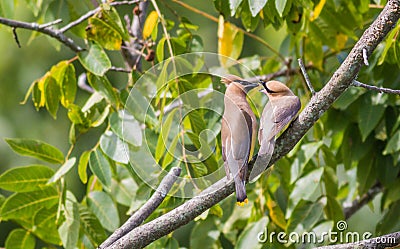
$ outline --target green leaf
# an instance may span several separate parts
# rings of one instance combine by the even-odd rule
[[[195,249],[199,248],[204,248],[204,244],[208,246],[206,247],[213,248],[212,245],[214,245],[218,239],[220,235],[220,231],[217,228],[214,218],[206,218],[208,219],[204,220],[197,221],[191,233],[190,238],[190,248],[194,248]]]
[[[120,105],[119,104],[119,99],[115,89],[114,89],[109,81],[105,76],[101,77],[94,74],[88,73],[87,76],[88,81],[91,86],[104,97],[112,104],[116,106]]]
[[[57,83],[53,77],[49,76],[47,76],[45,82],[45,90],[46,108],[55,120],[56,119],[56,115],[59,107],[60,93],[60,89]]]
[[[296,157],[291,167],[291,179],[290,183],[292,183],[298,179],[298,178],[302,173],[304,168],[315,155],[319,149],[323,144],[323,140],[318,142],[313,142],[301,145],[301,150],[297,152]]]
[[[117,162],[124,163],[122,164],[127,164],[129,161],[127,149],[128,145],[123,142],[116,134],[111,131],[107,130],[100,138],[100,147],[105,154],[111,159]]]
[[[108,161],[100,150],[101,149],[95,149],[97,150],[90,152],[89,166],[91,170],[98,178],[102,184],[105,188],[109,189],[111,185],[111,166]]]
[[[126,102],[125,107],[129,112],[131,114],[135,117],[135,119],[141,123],[145,123],[153,127],[158,125],[158,120],[156,116],[153,108],[148,100],[138,89],[134,88],[130,91],[129,97]]]
[[[0,188],[10,191],[15,192],[27,192],[31,191],[38,190],[44,187],[48,180],[54,173],[52,169],[46,166],[40,165],[30,165],[28,166],[18,167],[10,169],[3,173],[0,177]]]
[[[91,152],[92,151],[84,151],[81,155],[79,160],[78,169],[78,174],[83,184],[86,184],[87,182],[87,167],[89,160]]]
[[[35,238],[30,232],[23,229],[14,229],[8,236],[6,241],[5,244],[5,248],[10,249],[34,249],[35,247],[36,242]]]
[[[100,222],[95,215],[91,212],[89,208],[85,206],[80,204],[79,207],[79,211],[80,223],[83,231],[87,236],[91,242],[94,247],[97,248],[107,237],[105,231]]]
[[[56,226],[57,218],[57,206],[53,206],[53,207],[49,209],[45,208],[41,208],[35,215],[33,218],[34,222],[33,223],[35,227],[36,228],[32,231],[34,235],[38,237],[45,242],[57,245],[61,245],[61,241],[57,230],[57,224]]]
[[[338,221],[343,220],[345,219],[342,207],[338,201],[333,197],[329,195],[327,195],[327,202],[324,208],[325,213],[329,220]]]
[[[122,38],[120,34],[120,33],[107,23],[104,21],[96,17],[93,17],[89,19],[89,25],[87,29],[86,30],[87,39],[97,42],[100,45],[106,49],[111,50],[121,50]]]
[[[173,109],[167,116],[161,127],[161,131],[157,141],[157,143],[155,155],[155,160],[158,162],[164,154],[166,150],[165,149],[167,146],[168,139],[170,132],[171,127],[174,119],[175,113],[176,113],[178,109]]]
[[[117,167],[117,172],[118,176],[114,178],[113,179],[111,189],[111,194],[117,202],[125,206],[129,207],[135,199],[138,186],[127,169],[123,167]],[[127,167],[131,167],[130,165]]]
[[[359,105],[358,121],[358,125],[361,133],[363,143],[365,140],[374,128],[376,127],[383,116],[385,108],[384,105],[380,104],[376,105],[373,104],[370,96],[369,95],[367,96],[363,96],[363,100],[361,105]]]
[[[394,153],[400,150],[400,128],[389,140],[383,152],[384,156],[385,155],[389,154]]]
[[[69,63],[65,70],[64,77],[61,84],[61,102],[64,107],[66,107],[70,104],[74,102],[76,94],[77,88],[77,82],[75,73],[75,69],[72,63]]]
[[[236,245],[235,248],[254,248],[254,249],[263,247],[262,246],[262,244],[257,239],[260,233],[264,233],[266,230],[269,220],[267,216],[264,216],[259,220],[255,222],[249,223],[239,237]]]
[[[290,217],[294,207],[295,207],[300,200],[309,200],[312,196],[314,192],[318,187],[324,170],[323,168],[318,168],[308,173],[308,174],[301,178],[297,180],[293,189],[289,197],[289,205],[286,211],[286,218]]]
[[[281,17],[282,17],[284,11],[287,3],[287,0],[277,0],[276,2],[275,0],[276,9]]]
[[[30,139],[6,138],[5,140],[12,149],[17,153],[22,155],[34,157],[51,163],[64,163],[64,156],[62,152],[58,149],[51,145],[41,141],[37,140]]]
[[[88,194],[88,203],[89,207],[99,220],[103,227],[107,230],[112,232],[116,230],[119,226],[120,222],[117,208],[115,204],[109,195],[103,192],[95,191]]]
[[[369,188],[373,185],[376,180],[377,176],[377,173],[373,165],[374,163],[374,159],[372,159],[376,156],[370,151],[366,156],[359,161],[359,165],[357,168],[357,176],[358,190],[358,194],[361,195],[367,192]]]
[[[111,114],[109,121],[112,131],[120,138],[125,142],[132,144],[134,146],[138,147],[142,145],[142,139],[143,135],[142,133],[142,129],[139,122],[131,115],[125,111],[119,111],[121,112]]]
[[[57,181],[71,170],[74,165],[75,165],[76,159],[77,158],[73,157],[69,159],[59,168],[59,170],[50,178],[52,179],[49,179],[48,183],[52,183]]]
[[[104,109],[100,115],[101,116],[98,116],[96,120],[92,122],[91,127],[97,127],[104,123],[105,119],[108,117],[110,110],[111,105],[107,105]]]
[[[99,76],[103,76],[111,67],[111,62],[108,57],[106,53],[104,51],[97,43],[93,42],[90,46],[89,49],[78,53],[78,56],[79,60],[85,69],[94,74]]]
[[[89,127],[90,120],[86,117],[86,114],[82,112],[81,108],[77,105],[73,104],[70,104],[68,107],[68,114],[67,114],[72,123],[78,125],[82,125],[85,127]]]
[[[59,197],[58,193],[54,187],[46,187],[41,190],[23,193],[16,193],[7,198],[2,207],[0,214],[1,219],[5,220],[12,219],[31,219],[37,211],[39,209],[43,207],[50,208],[58,203]]]
[[[286,231],[287,233],[296,232],[300,234],[303,232],[310,231],[314,225],[318,222],[321,217],[323,213],[323,209],[324,205],[320,202],[313,203],[313,202],[302,200],[296,205],[293,211],[287,225]]]
[[[267,2],[267,0],[248,0],[250,9],[251,12],[253,17],[254,17],[263,9]],[[286,3],[286,0],[282,0],[284,2]],[[276,1],[276,2],[280,2],[281,0]]]
[[[161,38],[157,45],[156,52],[157,59],[160,63],[161,62],[164,60],[164,48],[166,40],[166,38],[164,37],[162,38]]]
[[[79,238],[80,219],[79,212],[79,207],[76,199],[74,195],[69,191],[67,191],[65,205],[63,205],[64,216],[66,220],[61,225],[58,229],[59,234],[64,248],[69,249],[75,249]]]
[[[400,219],[398,219],[398,215],[400,211],[400,201],[397,201],[391,205],[389,209],[380,222],[377,224],[376,231],[377,234],[387,234],[391,233],[395,231],[399,231],[400,229]]]
[[[323,181],[324,181],[326,192],[329,195],[333,196],[337,196],[338,190],[338,179],[336,175],[336,173],[332,168],[328,167],[324,167]]]

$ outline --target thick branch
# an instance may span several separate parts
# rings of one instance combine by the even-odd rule
[[[365,32],[343,63],[323,89],[312,97],[309,103],[295,121],[277,141],[272,159],[269,164],[270,166],[290,151],[295,145],[331,105],[350,85],[355,78],[363,62],[362,49],[365,48],[369,56],[379,43],[384,38],[400,17],[400,0],[389,0],[385,8],[374,22]],[[234,190],[234,186],[232,182],[226,183],[226,177],[207,189],[199,196],[195,197],[169,212],[141,226],[134,229],[111,246],[111,248],[140,248],[186,224],[205,211],[231,194]]]
[[[156,208],[160,205],[166,196],[177,179],[181,172],[181,169],[177,167],[173,167],[169,173],[164,177],[159,186],[149,200],[137,211],[118,229],[106,240],[99,246],[100,249],[105,248],[111,245],[117,240],[123,236],[134,228],[140,225],[149,215],[153,213]]]
[[[70,38],[66,37],[63,33],[56,29],[54,29],[45,24],[44,25],[40,25],[37,23],[31,23],[13,20],[1,17],[0,18],[0,23],[14,28],[21,28],[25,29],[32,30],[48,35],[56,39],[67,46],[72,50],[75,52],[78,52],[84,50],[79,46]]]
[[[24,22],[0,17],[0,23],[13,28],[13,32],[18,45],[20,46],[16,33],[15,28],[21,28],[29,30],[33,30],[47,35],[56,39],[68,47],[75,52],[79,52],[85,50],[75,43],[72,39],[64,35],[64,33],[73,27],[81,23],[97,13],[97,12],[101,10],[102,6],[100,6],[95,9],[88,12],[84,15],[60,29],[55,29],[50,26],[61,22],[63,20],[59,19],[49,23],[43,24]],[[120,1],[108,3],[109,6],[127,5],[136,3],[141,0],[134,0],[132,1]]]
[[[362,197],[358,198],[352,202],[351,206],[344,208],[344,213],[346,221],[349,218],[361,208],[372,200],[373,200],[376,195],[382,192],[382,187],[380,184],[376,184],[367,191]]]
[[[400,232],[394,232],[396,233],[389,234],[374,238],[352,243],[344,244],[332,245],[328,246],[316,247],[319,249],[372,249],[370,248],[378,249],[382,249],[386,248],[397,247],[400,243]]]

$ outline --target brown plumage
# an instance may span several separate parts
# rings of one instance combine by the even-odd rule
[[[226,174],[229,180],[229,174],[232,174],[235,184],[237,202],[240,206],[247,202],[247,196],[245,187],[245,183],[248,169],[248,162],[252,155],[254,148],[257,131],[257,123],[256,118],[246,99],[246,93],[253,88],[258,86],[258,84],[247,82],[232,74],[221,80],[226,84],[228,84],[225,94],[224,101],[225,110],[223,115],[221,131],[222,149],[222,153]]]
[[[264,108],[260,121],[260,127],[258,137],[260,148],[258,154],[260,156],[265,160],[269,161],[273,153],[275,144],[276,136],[285,129],[288,125],[297,115],[301,107],[300,99],[284,84],[278,81],[261,82],[264,88],[265,89],[261,91],[269,97],[269,101]],[[252,171],[250,175],[250,179],[253,179],[264,171],[268,163],[264,164],[257,164]]]

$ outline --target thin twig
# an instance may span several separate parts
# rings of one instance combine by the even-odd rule
[[[394,233],[393,233],[374,238],[346,244],[331,245],[327,246],[317,247],[319,249],[369,249],[373,248],[376,249],[393,248],[397,248],[400,243],[400,232],[396,232]]]
[[[58,19],[44,24],[39,25],[39,28],[45,28],[58,24],[62,22],[62,19]]]
[[[345,218],[346,220],[352,216],[355,213],[362,207],[371,201],[375,196],[381,192],[382,192],[382,187],[380,184],[376,184],[368,190],[362,197],[358,198],[352,202],[351,206],[347,207],[344,208],[344,212]]]
[[[78,76],[78,78],[77,83],[78,87],[90,93],[94,93],[95,92],[93,88],[87,84],[87,80],[86,73],[83,73]]]
[[[165,198],[175,182],[179,176],[181,172],[181,168],[177,167],[173,167],[169,173],[164,177],[157,189],[148,201],[137,211],[119,228],[99,246],[99,249],[103,249],[108,247],[112,245],[113,243],[138,226],[149,216],[153,213],[156,208],[160,205]]]
[[[132,71],[128,69],[117,67],[113,66],[108,70],[111,71],[120,72],[127,73],[131,73]]]
[[[16,30],[18,28],[14,27],[12,29],[14,39],[16,42],[18,47],[21,48],[21,47],[18,37]]]
[[[1,17],[0,18],[0,23],[13,28],[21,28],[25,29],[32,30],[48,35],[58,40],[62,43],[69,47],[69,48],[75,52],[79,52],[83,50],[83,48],[82,48],[75,43],[71,38],[66,37],[63,33],[56,29],[54,29],[47,24],[44,24],[40,25],[37,23],[31,23],[13,20]],[[53,22],[49,23],[53,25]]]
[[[73,27],[78,25],[91,17],[100,11],[100,10],[104,7],[100,6],[95,9],[91,10],[85,14],[80,17],[76,20],[68,24],[59,30],[62,33],[64,33]],[[138,2],[141,0],[135,0],[131,1],[117,1],[108,3],[109,6],[128,5],[130,5]]]
[[[303,62],[301,58],[299,58],[298,61],[298,63],[304,78],[307,85],[310,90],[312,95],[316,95],[314,94],[316,93],[312,85],[308,75],[305,67]]]
[[[259,82],[259,80],[265,81],[269,81],[276,78],[286,76],[290,76],[295,75],[300,73],[298,69],[289,69],[285,68],[287,69],[283,69],[274,73],[267,74],[265,75],[261,75],[249,78],[245,78],[246,81],[253,82]],[[313,69],[314,67],[310,64],[304,67],[307,69]]]
[[[365,84],[360,82],[356,80],[353,80],[352,84],[351,84],[352,86],[365,88],[369,90],[377,91],[381,93],[387,93],[400,95],[400,90],[395,90],[387,88],[382,87],[378,87]]]

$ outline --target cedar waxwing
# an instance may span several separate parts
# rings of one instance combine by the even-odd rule
[[[222,156],[224,161],[224,165],[227,177],[230,178],[229,174],[232,173],[235,184],[237,203],[240,205],[245,205],[242,203],[247,203],[247,197],[245,184],[248,168],[248,161],[251,159],[255,144],[257,129],[257,123],[256,118],[249,104],[246,99],[246,93],[252,89],[258,86],[258,84],[248,82],[234,75],[230,75],[221,81],[228,85],[224,97],[224,105],[225,107],[222,122],[221,132],[222,148]]]
[[[266,158],[270,159],[273,153],[275,144],[276,136],[287,127],[290,122],[296,117],[301,107],[300,99],[284,84],[278,81],[273,81],[263,82],[261,82],[265,90],[260,90],[267,95],[269,99],[269,101],[264,108],[260,121],[260,127],[258,137],[260,147],[258,155],[265,159]],[[263,172],[268,163],[262,165],[260,164],[256,164],[250,175],[251,180]]]

